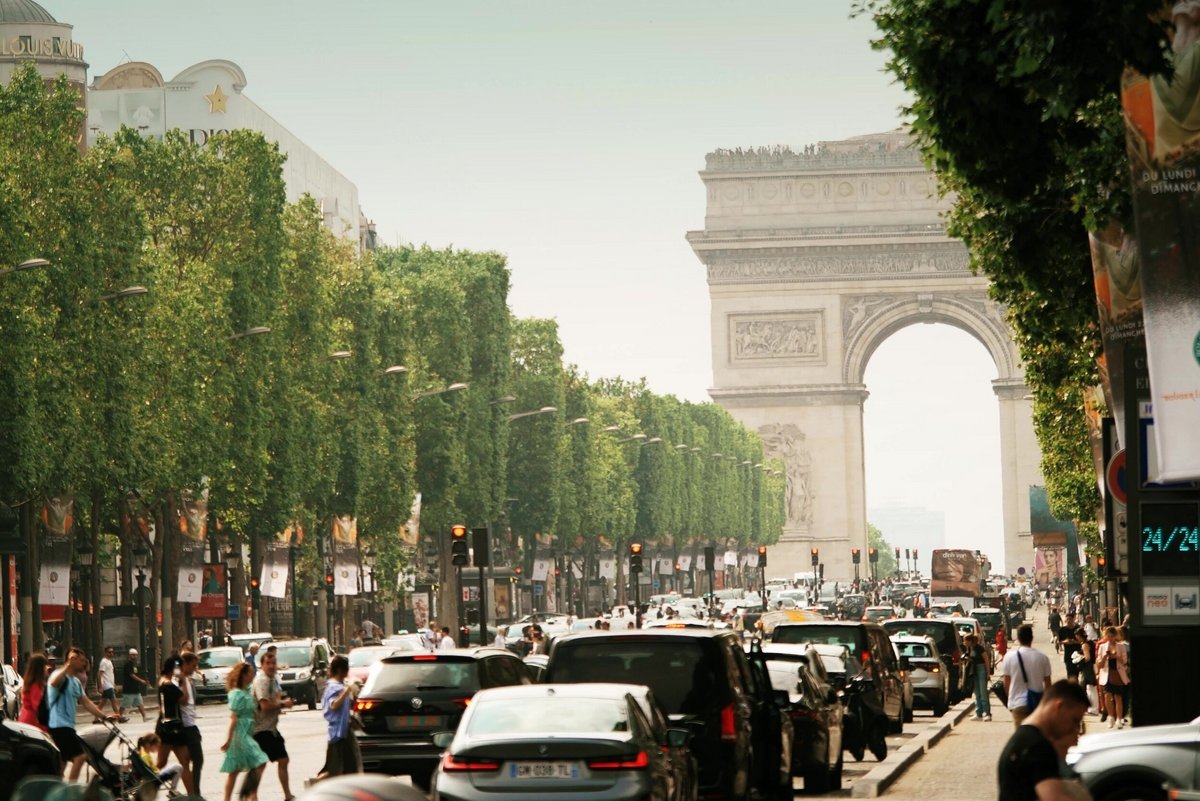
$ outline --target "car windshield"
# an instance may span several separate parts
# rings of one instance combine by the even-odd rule
[[[701,643],[693,639],[672,637],[659,640],[623,639],[608,639],[582,640],[556,650],[551,669],[553,681],[569,683],[588,682],[612,682],[644,684],[650,687],[666,714],[697,714],[708,710],[721,690],[710,659],[706,661]]]
[[[923,643],[905,642],[900,642],[895,644],[900,655],[905,657],[926,658],[930,656],[930,650],[927,644]]]
[[[945,642],[950,635],[946,622],[905,619],[901,621],[888,621],[883,624],[889,635],[929,637],[939,644]]]
[[[381,694],[439,689],[459,689],[472,692],[478,689],[478,677],[477,664],[474,660],[456,661],[435,658],[427,660],[385,663],[378,667],[368,690],[371,694]]]
[[[198,656],[198,667],[201,669],[208,669],[222,667],[229,667],[242,661],[242,655],[240,649],[223,649],[218,651],[202,651]]]
[[[351,651],[348,657],[349,667],[365,667],[370,666],[384,657],[392,654],[396,649],[389,647],[381,648],[357,648]]]
[[[786,691],[790,693],[795,693],[799,691],[798,671],[800,670],[800,663],[792,661],[768,660],[766,664],[772,688],[777,691]]]
[[[976,619],[985,624],[994,624],[999,622],[1000,614],[998,611],[987,611],[975,610],[972,614]]]
[[[777,627],[772,634],[772,641],[779,643],[807,643],[841,645],[846,646],[853,656],[858,656],[859,636],[862,628],[857,625],[800,625],[786,625]]]
[[[276,654],[278,669],[284,669],[300,667],[309,665],[311,661],[311,650],[306,646],[285,646],[277,648]]]
[[[629,731],[628,710],[626,703],[619,699],[551,696],[537,698],[505,699],[491,699],[478,702],[472,712],[467,728],[467,734],[474,737],[490,735],[580,733],[608,733]]]

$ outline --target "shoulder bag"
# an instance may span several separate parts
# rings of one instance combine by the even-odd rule
[[[1017,656],[1023,679],[1027,687],[1027,701],[1026,706],[1027,710],[1031,712],[1036,708],[1045,692],[1043,691],[1036,691],[1030,687],[1028,679],[1021,656],[1021,649],[1018,647]]]

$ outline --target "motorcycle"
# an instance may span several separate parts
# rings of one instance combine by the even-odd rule
[[[868,749],[879,762],[886,758],[888,749],[886,741],[887,723],[886,714],[879,702],[872,677],[864,672],[850,678],[842,692],[846,708],[843,724],[843,737],[844,747],[856,761],[861,761]]]

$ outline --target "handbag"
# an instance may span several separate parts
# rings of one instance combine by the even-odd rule
[[[155,727],[155,732],[165,743],[171,739],[177,739],[182,735],[184,727],[182,720],[177,718],[171,719],[167,719],[160,716]]]
[[[1003,679],[998,678],[993,681],[988,689],[997,697],[1001,705],[1007,707],[1008,699],[1008,695],[1005,689]]]
[[[1027,688],[1027,699],[1026,706],[1027,710],[1031,712],[1036,708],[1044,694],[1042,691],[1036,691],[1029,687],[1028,679],[1021,656],[1019,647],[1017,651],[1017,656],[1023,679]]]

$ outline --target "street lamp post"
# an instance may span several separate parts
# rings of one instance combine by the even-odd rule
[[[234,544],[230,543],[226,547],[224,554],[224,559],[226,567],[225,576],[226,611],[225,616],[227,622],[230,616],[229,612],[233,602],[232,583],[233,574],[241,558],[239,550],[235,548]]]
[[[148,649],[147,636],[148,598],[149,591],[145,584],[145,570],[148,564],[150,552],[139,539],[132,552],[134,566],[136,570],[137,587],[134,594],[138,612],[139,626],[139,653],[142,659],[143,676],[149,668],[157,663],[156,655]]]

